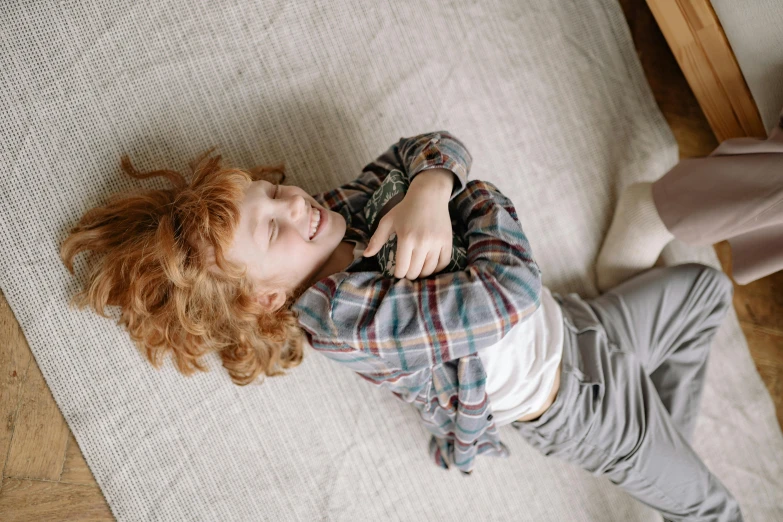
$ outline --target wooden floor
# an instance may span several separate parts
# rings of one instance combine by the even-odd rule
[[[57,406],[54,402],[24,338],[4,298],[0,297],[0,422],[0,468],[2,472],[2,484],[0,488],[0,521],[113,520],[112,514]],[[643,0],[619,0],[629,21],[637,49],[657,101],[680,145],[681,157],[707,155],[718,144],[656,24]],[[776,405],[778,419],[783,426],[783,272],[745,286],[735,286],[734,304],[756,365]],[[730,273],[728,244],[722,243],[715,246],[726,271]]]

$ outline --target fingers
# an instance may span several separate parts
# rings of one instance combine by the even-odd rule
[[[421,271],[418,277],[426,277],[432,274],[437,271],[436,268],[439,262],[440,250],[430,251],[428,252]]]
[[[397,250],[398,254],[394,275],[399,279],[406,277],[412,281],[417,278],[422,277],[427,277],[442,270],[448,266],[451,261],[451,250],[450,245],[435,251],[422,249],[411,250],[410,256],[405,257],[404,253],[409,251],[400,248],[401,243],[397,243]]]
[[[413,242],[408,239],[404,239],[397,235],[397,251],[395,257],[395,267],[394,276],[397,278],[407,277],[411,263],[411,259],[413,252]]]
[[[429,250],[423,248],[413,249],[410,263],[406,277],[411,280],[415,280],[416,278],[423,277],[422,273],[422,269],[428,255]]]
[[[449,264],[451,260],[451,247],[450,246],[444,246],[437,252],[430,251],[428,255],[419,277],[427,277],[435,273],[438,273],[445,269]]]
[[[443,246],[440,251],[439,261],[434,271],[437,273],[445,269],[449,264],[451,260],[452,249],[452,245],[448,244]]]
[[[451,248],[446,246],[437,251],[421,249],[413,250],[412,247],[407,249],[402,248],[403,243],[398,241],[398,245],[394,277],[400,278],[404,277],[413,280],[426,277],[435,273],[439,272],[447,267],[451,259]]]
[[[389,219],[387,219],[388,215],[379,221],[376,230],[363,253],[364,257],[375,255],[388,240],[392,233],[393,221]]]

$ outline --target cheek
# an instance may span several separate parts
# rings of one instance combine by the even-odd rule
[[[329,214],[329,229],[335,233],[346,230],[347,226],[345,219],[341,214],[336,212],[330,211]]]
[[[285,234],[280,234],[276,240],[275,250],[278,257],[287,262],[297,263],[296,256],[307,252],[312,246],[309,242],[302,237],[299,233],[293,230],[287,230]]]

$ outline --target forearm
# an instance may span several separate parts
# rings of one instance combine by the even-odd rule
[[[335,211],[343,214],[352,215],[358,214],[364,209],[368,199],[381,184],[391,169],[397,169],[404,172],[417,185],[428,183],[427,179],[434,177],[449,178],[443,174],[438,176],[429,171],[448,170],[452,175],[450,200],[464,190],[473,158],[465,147],[456,137],[445,131],[438,131],[407,138],[402,138],[379,156],[363,168],[359,177],[337,188],[315,195],[316,200]],[[434,192],[438,189],[428,186],[427,191]]]
[[[529,318],[538,309],[542,287],[541,272],[533,259],[530,245],[519,223],[513,203],[490,183],[476,180],[467,184],[465,191],[456,197],[452,208],[466,227],[465,236],[468,247],[468,269],[440,274],[435,277],[415,280],[388,278],[378,272],[368,271],[335,274],[315,285],[299,317],[301,326],[312,335],[310,341],[314,348],[366,375],[388,376],[388,371],[400,376],[475,353],[498,342],[517,324]]]
[[[452,194],[454,183],[459,181],[451,170],[442,168],[432,168],[423,171],[415,176],[411,183],[407,193],[417,195],[426,195],[430,198],[448,203]]]
[[[388,160],[396,159],[400,169],[407,174],[411,183],[424,173],[427,177],[439,177],[433,174],[426,174],[431,170],[446,170],[453,173],[452,178],[450,200],[463,190],[468,178],[472,162],[472,158],[465,145],[454,136],[446,131],[436,131],[408,138],[403,138],[389,150]],[[449,177],[441,172],[440,177]]]

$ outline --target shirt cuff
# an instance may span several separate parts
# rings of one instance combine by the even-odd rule
[[[416,158],[411,166],[410,175],[411,182],[415,176],[426,170],[436,168],[441,168],[449,170],[453,173],[455,177],[449,201],[450,201],[465,189],[467,177],[467,171],[465,165],[456,159],[443,153],[438,145],[440,138],[439,134],[432,138],[421,152]]]

